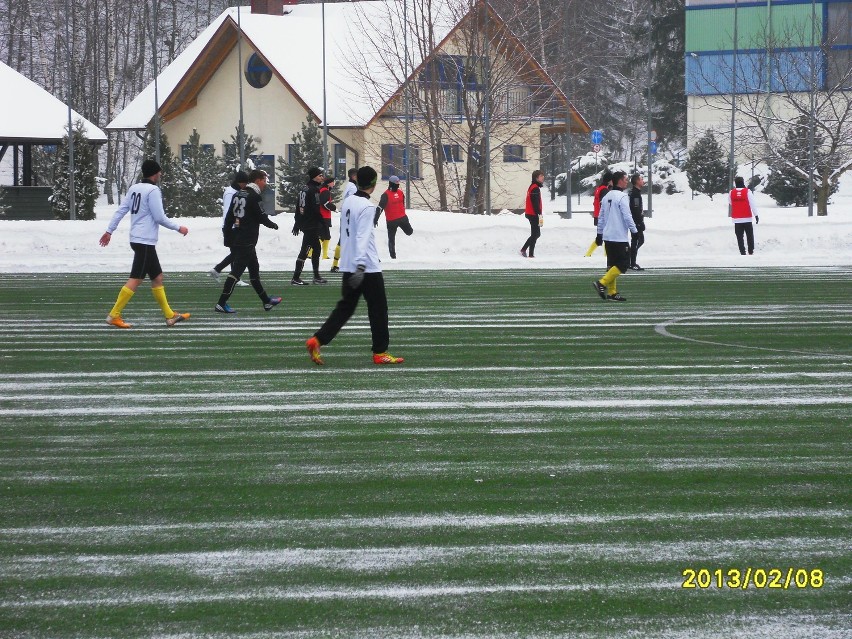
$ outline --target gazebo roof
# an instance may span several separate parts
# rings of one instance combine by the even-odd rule
[[[47,144],[57,143],[65,136],[68,123],[68,106],[48,92],[4,63],[0,62],[0,84],[3,88],[5,96],[3,110],[4,117],[0,119],[0,144],[20,144],[24,143]],[[72,110],[73,121],[82,120],[87,138],[94,143],[106,143],[107,135],[97,126]]]

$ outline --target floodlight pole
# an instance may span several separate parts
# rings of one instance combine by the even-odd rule
[[[237,0],[237,15],[238,37],[237,45],[238,53],[238,76],[239,98],[239,126],[237,144],[238,142],[239,152],[240,170],[245,170],[245,136],[243,98],[243,81],[241,43],[242,38],[241,21],[241,11],[240,0]]]
[[[405,145],[403,156],[404,162],[404,178],[406,181],[405,200],[410,207],[410,187],[411,181],[409,173],[409,162],[408,162],[410,147],[410,112],[409,91],[408,82],[409,78],[408,63],[409,59],[408,42],[408,0],[403,0],[403,25],[404,47],[403,76],[404,116],[404,123]]]
[[[565,151],[567,168],[566,173],[566,215],[570,220],[572,211],[571,194],[572,154],[571,121],[571,111],[568,70],[569,40],[568,15],[568,4],[566,1],[563,5],[564,34],[565,56],[564,64],[565,66],[565,85],[566,111],[565,120],[566,124]]]
[[[811,63],[810,111],[809,132],[809,169],[808,192],[808,217],[814,216],[814,184],[815,162],[815,129],[816,125],[815,114],[816,67],[816,63],[814,57],[816,42],[815,32],[816,28],[816,15],[815,0],[812,0],[812,11],[811,16],[812,20],[811,31],[811,49],[810,53]]]
[[[158,10],[159,0],[154,0],[153,5],[152,45],[153,71],[154,78],[155,134],[155,160],[159,163],[161,158],[160,139],[161,132],[160,129],[159,106],[158,91],[158,54],[156,45],[158,36]]]
[[[329,159],[328,152],[328,135],[327,112],[326,72],[326,40],[325,17],[325,2],[321,2],[322,28],[322,75],[323,97],[323,168],[327,169],[326,165]],[[331,173],[328,177],[334,177],[337,168],[332,166]]]
[[[648,160],[648,200],[647,217],[651,217],[653,212],[653,154],[651,153],[652,133],[652,55],[653,47],[652,36],[653,32],[652,23],[653,19],[652,12],[652,3],[648,1],[648,48],[647,71],[647,147],[646,145]]]
[[[74,80],[73,75],[70,34],[70,27],[71,15],[69,7],[69,0],[65,0],[65,32],[66,38],[68,81],[67,103],[68,111],[68,144],[69,166],[69,220],[76,221],[75,176],[74,147],[72,105]]]
[[[488,12],[489,4],[488,0],[484,0],[484,25],[483,29],[485,40],[484,57],[483,64],[485,75],[484,110],[484,121],[485,145],[484,152],[485,168],[484,172],[485,178],[483,186],[485,190],[484,197],[484,212],[487,216],[491,214],[490,173],[491,168],[490,155],[491,150],[490,137],[491,112],[490,105],[491,80],[490,57],[490,36],[488,30]]]
[[[729,157],[729,190],[734,189],[734,180],[736,172],[735,155],[735,132],[736,120],[738,57],[738,0],[735,0],[734,7],[733,48],[732,69],[731,110],[730,142]]]

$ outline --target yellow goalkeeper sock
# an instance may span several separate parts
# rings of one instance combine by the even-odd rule
[[[607,287],[608,294],[613,295],[616,293],[616,279],[622,272],[617,267],[613,266],[607,272],[599,281],[602,284]]]
[[[166,319],[172,318],[175,314],[169,305],[165,292],[164,287],[151,288],[152,294],[159,305]]]
[[[329,240],[323,240],[321,241],[322,251],[322,259],[329,259],[328,250]]]
[[[134,291],[125,286],[123,286],[120,291],[114,306],[109,314],[112,317],[120,317],[123,309],[134,295]]]
[[[587,257],[591,257],[595,250],[596,250],[597,246],[596,240],[591,243],[591,244],[588,250],[585,255]]]
[[[339,244],[337,244],[335,248],[333,262],[333,267],[338,267],[339,265],[340,255],[341,249]]]
[[[312,247],[310,248],[309,248],[306,255],[306,259],[308,259],[312,258],[313,251]]]

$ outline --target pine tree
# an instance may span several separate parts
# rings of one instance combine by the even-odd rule
[[[74,124],[72,135],[74,142],[74,173],[75,219],[82,220],[91,220],[95,218],[94,208],[98,195],[98,190],[96,178],[97,170],[96,152],[85,136],[85,127],[79,119]],[[68,150],[68,133],[57,146],[57,168],[51,201],[52,209],[57,219],[70,219],[70,176]]]
[[[278,186],[278,204],[288,210],[295,210],[299,190],[307,180],[307,171],[310,167],[315,166],[325,169],[329,166],[329,158],[323,159],[323,146],[321,130],[309,114],[307,121],[301,125],[301,132],[296,134],[292,138],[294,147],[290,164],[282,156],[278,161],[278,172],[280,179]],[[336,185],[332,192],[332,198],[337,199],[339,190]]]
[[[181,169],[179,173],[180,208],[175,212],[175,216],[201,217],[215,217],[221,215],[221,199],[224,188],[228,182],[228,172],[223,161],[215,155],[212,149],[206,149],[201,145],[199,133],[194,128],[184,149]]]
[[[168,140],[161,125],[160,130],[160,156],[159,163],[162,169],[162,175],[158,184],[162,194],[164,209],[167,214],[172,217],[178,214],[181,205],[180,188],[179,189],[181,167],[171,150]],[[155,132],[155,123],[153,119],[146,130],[143,146],[143,159],[156,159]],[[142,177],[140,173],[138,180]]]
[[[222,140],[225,150],[225,155],[224,160],[228,169],[233,172],[240,170],[248,171],[254,168],[254,161],[250,159],[259,154],[259,151],[254,136],[245,132],[244,126],[238,124],[235,128],[235,134],[230,137],[230,141]],[[239,139],[242,132],[243,152],[242,157],[246,159],[245,166],[241,166],[239,148]]]
[[[0,218],[5,218],[10,208],[7,204],[4,203],[5,195],[5,190],[0,185]]]
[[[724,193],[728,191],[729,178],[730,174],[729,164],[725,157],[725,153],[712,132],[708,130],[696,143],[690,151],[688,158],[684,165],[684,169],[688,175],[689,185],[693,192],[709,195],[711,200],[715,194]]]
[[[768,163],[770,172],[763,192],[775,200],[779,206],[806,206],[808,202],[808,178],[799,171],[807,172],[810,165],[809,148],[810,143],[809,118],[805,116],[798,120],[787,133],[784,144],[779,153],[780,158],[773,156]],[[814,141],[815,174],[820,175],[827,175],[831,172],[826,159],[826,154],[823,148],[825,138],[816,131]],[[838,183],[835,181],[827,185],[826,204],[829,196],[837,191]],[[819,194],[815,188],[815,196]]]

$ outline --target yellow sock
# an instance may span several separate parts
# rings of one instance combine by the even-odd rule
[[[596,241],[593,241],[585,255],[585,256],[590,257],[591,257],[597,247],[597,245]]]
[[[615,294],[616,290],[616,286],[615,282],[617,277],[622,273],[617,267],[613,266],[613,267],[609,269],[605,275],[599,280],[602,285],[606,286],[610,295]]]
[[[121,313],[123,309],[134,295],[134,291],[123,285],[119,293],[115,304],[109,314],[112,317],[120,317]]]
[[[161,308],[165,318],[168,319],[172,318],[175,314],[173,310],[171,309],[167,300],[164,288],[162,286],[151,289],[153,296]]]
[[[329,240],[323,240],[321,241],[322,251],[322,259],[329,259],[328,250]]]
[[[340,254],[341,249],[339,243],[335,248],[334,254],[333,265],[334,267],[338,267],[339,264]]]
[[[307,252],[306,259],[310,259],[312,257],[313,249],[311,248],[309,248]]]

